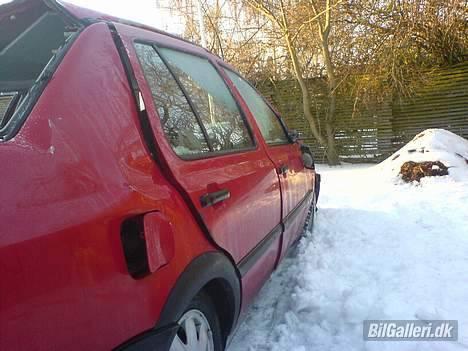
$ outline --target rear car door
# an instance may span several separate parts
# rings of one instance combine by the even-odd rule
[[[232,70],[226,68],[226,73],[241,95],[250,111],[255,119],[265,141],[267,153],[274,163],[281,183],[282,195],[282,216],[285,228],[283,239],[282,257],[286,253],[287,249],[297,238],[301,234],[306,216],[312,200],[313,182],[313,172],[304,168],[302,157],[301,147],[299,143],[292,142],[287,134],[287,130],[279,117],[256,90],[243,78]]]
[[[216,243],[231,254],[236,263],[241,264],[267,236],[276,235],[276,249],[269,252],[272,258],[264,269],[268,272],[274,265],[278,254],[281,229],[281,197],[279,184],[274,165],[263,148],[258,143],[229,89],[214,65],[202,51],[163,35],[135,30],[126,26],[118,25],[119,32],[123,38],[139,84],[157,143],[158,152],[164,168],[198,213]]]

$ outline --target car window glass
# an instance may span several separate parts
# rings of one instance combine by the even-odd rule
[[[214,151],[221,151],[247,148],[253,146],[253,142],[244,120],[236,103],[225,83],[211,63],[207,60],[199,57],[165,48],[160,48],[160,53],[166,60],[174,73],[178,78],[186,91],[194,106],[207,132],[210,143]]]
[[[230,70],[226,70],[229,77],[239,91],[242,97],[246,103],[249,109],[252,113],[258,125],[265,140],[269,144],[277,144],[290,142],[277,116],[265,102],[263,99],[250,84],[238,75]]]
[[[136,43],[135,47],[147,81],[151,90],[154,102],[162,124],[164,131],[174,150],[179,156],[186,156],[203,153],[210,151],[206,140],[197,119],[180,87],[166,66],[152,46],[143,44]]]

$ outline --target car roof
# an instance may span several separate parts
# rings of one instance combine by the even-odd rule
[[[38,3],[42,3],[50,8],[63,14],[76,22],[86,26],[92,23],[101,22],[112,22],[127,25],[136,28],[161,34],[186,43],[186,44],[195,46],[204,51],[206,55],[217,59],[217,61],[226,67],[236,72],[238,71],[229,64],[225,62],[217,55],[197,44],[181,37],[147,25],[124,19],[79,6],[60,0],[15,0],[0,6],[0,20],[6,15],[10,15],[18,11],[22,11],[30,6],[37,6]]]

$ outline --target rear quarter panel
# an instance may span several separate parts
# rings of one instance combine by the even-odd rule
[[[147,153],[139,132],[136,110],[123,68],[107,26],[101,23],[90,26],[80,36],[69,51],[19,133],[14,139],[0,145],[0,162],[2,169],[0,192],[0,269],[2,276],[0,295],[0,350],[108,350],[154,326],[166,299],[178,276],[195,256],[214,249],[200,231],[184,202],[163,177]],[[120,239],[120,226],[124,218],[153,210],[162,211],[174,225],[176,257],[169,264],[145,279],[135,280],[128,275]]]

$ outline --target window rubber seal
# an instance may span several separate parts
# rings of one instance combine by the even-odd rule
[[[251,126],[247,119],[245,112],[241,107],[233,93],[231,86],[228,83],[220,70],[221,67],[218,67],[217,62],[205,55],[167,45],[154,40],[134,39],[132,43],[137,44],[148,45],[154,49],[176,81],[179,87],[182,91],[187,100],[190,107],[195,116],[202,124],[201,129],[205,129],[204,125],[198,117],[199,115],[185,88],[159,49],[164,48],[187,54],[206,60],[212,65],[222,80],[236,104],[243,122],[249,134],[252,145],[245,147],[214,151],[195,153],[188,155],[181,156],[174,152],[178,159],[185,161],[193,161],[204,160],[224,156],[234,155],[249,152],[253,152],[259,150],[259,145]],[[207,144],[211,151],[211,142],[207,136]]]

